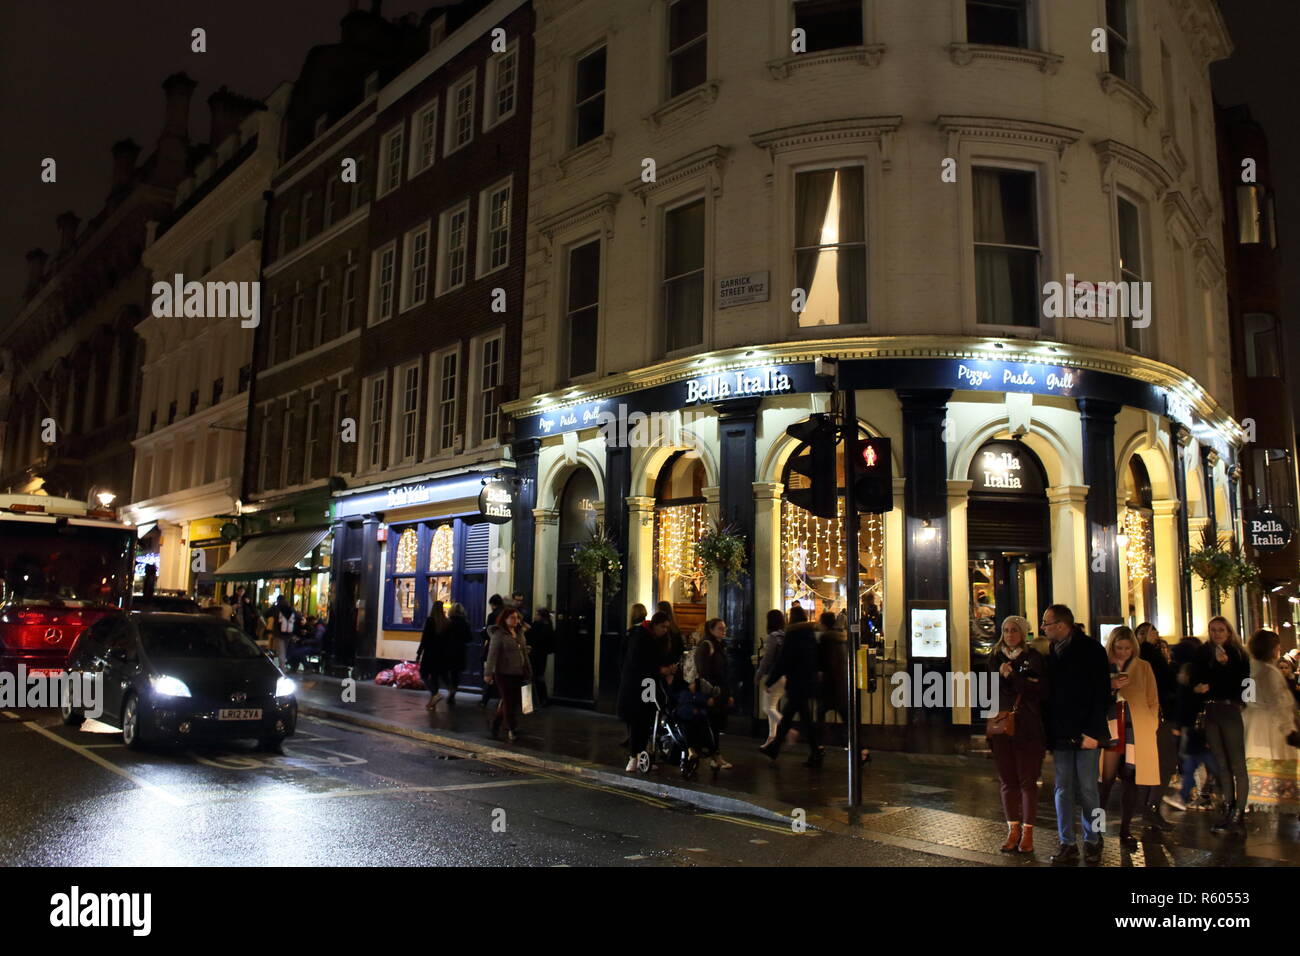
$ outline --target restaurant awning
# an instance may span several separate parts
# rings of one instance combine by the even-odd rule
[[[306,573],[295,566],[319,545],[331,531],[327,528],[270,534],[251,538],[212,576],[217,579],[250,579]]]

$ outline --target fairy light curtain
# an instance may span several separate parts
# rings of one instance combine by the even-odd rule
[[[682,600],[694,603],[701,602],[707,591],[707,577],[702,563],[695,552],[695,546],[706,528],[705,503],[692,503],[660,507],[656,511],[656,542],[659,558],[659,573],[661,577],[661,593],[669,594],[668,600]]]
[[[416,611],[414,575],[417,569],[418,557],[418,534],[415,528],[407,528],[399,535],[394,562],[394,598],[399,620],[406,624],[413,623]],[[408,577],[398,577],[398,575],[411,575]]]
[[[1150,480],[1144,464],[1137,455],[1130,458],[1126,474],[1126,506],[1121,517],[1119,529],[1127,573],[1127,595],[1128,615],[1131,625],[1154,619],[1156,613],[1155,600],[1155,570],[1154,517]]]
[[[443,601],[445,612],[451,603],[452,573],[455,567],[455,538],[453,526],[449,523],[440,525],[432,534],[429,551],[429,602],[428,606],[431,610],[435,601]]]
[[[842,497],[838,503],[839,520],[822,519],[787,501],[782,501],[783,604],[787,611],[796,599],[805,609],[814,608],[819,614],[829,601],[837,611],[845,608],[847,593],[845,570],[846,558],[842,527],[844,504]],[[883,608],[884,558],[884,522],[880,515],[863,515],[859,530],[859,560],[862,579],[862,598],[865,604],[869,595],[873,595],[875,608]]]

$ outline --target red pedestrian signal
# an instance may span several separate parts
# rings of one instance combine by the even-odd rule
[[[855,453],[852,457],[855,505],[858,512],[881,514],[893,510],[893,487],[891,441],[886,437],[859,437],[856,441]]]

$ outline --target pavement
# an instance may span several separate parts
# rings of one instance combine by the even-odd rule
[[[896,848],[945,857],[953,863],[1008,866],[1045,865],[1057,846],[1050,755],[1044,765],[1034,858],[998,853],[1005,835],[994,765],[989,757],[875,752],[864,773],[864,807],[854,810],[847,805],[847,753],[831,746],[819,771],[802,766],[808,749],[800,744],[786,749],[775,765],[757,751],[758,739],[724,734],[722,751],[733,769],[712,772],[704,763],[696,780],[684,780],[674,767],[659,767],[649,773],[625,773],[624,725],[613,716],[555,704],[522,718],[519,738],[513,745],[492,739],[477,694],[461,692],[453,704],[444,699],[433,712],[426,709],[429,693],[356,682],[345,696],[344,680],[315,674],[297,675],[301,713],[420,740],[480,759],[500,761],[692,805],[714,813],[733,814],[794,827],[797,820],[808,827]],[[1125,851],[1114,838],[1106,841],[1102,866],[1259,866],[1300,864],[1300,823],[1294,818],[1252,813],[1246,837],[1211,835],[1212,813],[1175,811],[1166,806],[1162,811],[1175,828],[1171,833],[1144,832],[1139,850]],[[1119,786],[1110,799],[1110,833],[1118,834]]]

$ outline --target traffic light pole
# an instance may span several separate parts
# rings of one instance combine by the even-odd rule
[[[858,652],[861,645],[861,611],[859,589],[859,558],[858,543],[859,519],[856,500],[853,459],[857,437],[856,393],[853,388],[840,389],[843,412],[842,432],[844,456],[845,489],[844,498],[844,538],[846,550],[845,570],[848,629],[847,642],[848,662],[848,725],[847,732],[848,754],[848,801],[850,808],[862,805],[862,763],[860,757],[860,722],[858,686]]]

